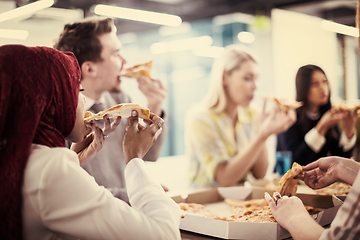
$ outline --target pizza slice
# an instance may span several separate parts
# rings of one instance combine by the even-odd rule
[[[275,102],[275,103],[279,105],[282,111],[286,112],[291,109],[296,109],[302,106],[303,104],[302,102],[287,100],[289,99],[282,99],[272,96],[264,96],[264,99],[271,100]]]
[[[236,213],[240,211],[245,208],[261,208],[265,206],[268,206],[268,204],[264,198],[262,199],[243,200],[226,199],[224,200],[230,208],[231,208],[232,212]]]
[[[125,69],[121,71],[120,76],[123,76],[131,78],[141,78],[139,77],[144,76],[150,78],[152,67],[152,61],[151,61],[144,63],[133,66]]]
[[[337,111],[349,111],[353,113],[354,112],[358,112],[360,109],[360,101],[358,100],[354,100],[350,101],[342,101],[332,104],[332,110]]]
[[[109,118],[117,118],[118,116],[125,117],[130,117],[131,115],[132,110],[136,110],[138,112],[138,116],[143,119],[149,119],[150,117],[150,111],[148,108],[132,103],[122,103],[100,112],[96,114],[94,114],[90,112],[89,111],[85,113],[85,117],[84,122],[87,123],[93,120],[97,120],[102,119],[105,114],[107,114]]]
[[[188,214],[195,215],[197,216],[211,218],[221,220],[225,220],[225,218],[220,216],[205,208],[205,206],[201,204],[193,203],[178,203],[179,206],[181,211],[181,215],[180,213],[181,218],[183,218]]]
[[[320,195],[329,195],[342,196],[346,196],[350,192],[352,185],[348,184],[344,182],[336,182],[324,188],[316,190],[316,192]]]
[[[277,222],[274,217],[269,206],[264,206],[262,207],[252,207],[244,208],[227,218],[226,221],[245,222],[261,222],[263,223],[268,222],[275,223]]]
[[[288,170],[286,174],[284,174],[282,178],[280,180],[279,185],[276,191],[280,193],[281,196],[286,195],[290,197],[296,195],[297,188],[297,184],[299,180],[300,179],[294,179],[294,177],[298,175],[303,173],[303,169],[302,166],[295,162],[294,162],[291,169]]]
[[[89,111],[86,111],[84,117],[84,119],[88,118],[94,115],[95,115],[95,114]]]

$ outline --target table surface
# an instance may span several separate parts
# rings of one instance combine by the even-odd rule
[[[181,239],[184,240],[195,240],[193,239],[200,240],[209,240],[213,239],[214,240],[218,240],[222,238],[218,238],[201,234],[198,234],[193,232],[182,230],[181,231]]]
[[[220,238],[204,235],[195,233],[189,231],[181,230],[181,239],[184,240],[222,240],[224,239]],[[289,237],[291,238],[282,239],[285,240],[292,240],[293,238]]]

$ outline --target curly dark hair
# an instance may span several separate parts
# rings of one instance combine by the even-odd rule
[[[63,31],[54,47],[55,48],[61,51],[68,51],[73,52],[77,59],[80,66],[80,68],[85,61],[90,61],[97,62],[102,60],[101,57],[102,46],[98,38],[102,34],[111,32],[114,26],[114,20],[110,18],[92,17],[88,17],[81,21],[70,24],[66,24]]]

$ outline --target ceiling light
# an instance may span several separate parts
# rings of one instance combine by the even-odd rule
[[[30,14],[39,10],[44,9],[50,7],[54,4],[54,0],[39,0],[39,1],[22,6],[17,8],[0,14],[0,22],[1,22],[18,17],[23,15]]]
[[[321,26],[326,30],[342,34],[355,37],[359,37],[359,29],[354,27],[348,26],[330,21],[326,20],[322,20],[324,21],[321,21]]]
[[[183,34],[188,32],[191,31],[191,24],[186,22],[184,22],[179,26],[175,27],[165,26],[160,27],[158,31],[161,36],[168,36],[178,34]]]
[[[218,57],[223,53],[224,49],[223,47],[211,46],[209,47],[197,49],[194,49],[193,52],[194,55],[197,56],[205,57],[216,58]]]
[[[253,33],[249,32],[248,32],[243,31],[239,33],[238,36],[237,35],[239,41],[245,43],[253,43],[255,41],[255,37]]]
[[[21,30],[7,29],[0,29],[0,38],[14,39],[23,40],[27,39],[29,32],[25,30]]]
[[[183,22],[179,16],[161,13],[134,9],[119,7],[104,5],[100,4],[95,6],[94,11],[95,14],[106,16],[119,18],[150,23],[168,26],[178,26]]]
[[[158,54],[162,53],[171,52],[183,51],[187,50],[200,48],[212,46],[213,40],[210,36],[200,36],[202,37],[197,37],[178,40],[176,40],[168,42],[161,42],[155,43],[150,46],[150,51],[154,54]]]

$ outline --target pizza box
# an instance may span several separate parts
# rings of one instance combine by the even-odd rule
[[[274,240],[278,240],[291,237],[290,233],[277,223],[232,222],[230,222],[187,214],[180,222],[180,229],[188,231],[224,239],[242,239],[261,240],[265,239]],[[232,215],[230,207],[223,201],[225,198],[239,200],[259,199],[264,198],[265,189],[259,187],[239,186],[234,187],[205,189],[200,191],[171,197],[176,203],[196,203],[203,204],[206,208],[219,215],[224,216],[228,216]],[[330,224],[334,218],[338,209],[343,204],[341,200],[334,196],[317,196],[306,194],[299,194],[298,197],[307,205],[323,209],[322,211],[312,216],[320,225],[325,226]],[[273,193],[268,191],[271,195]]]

